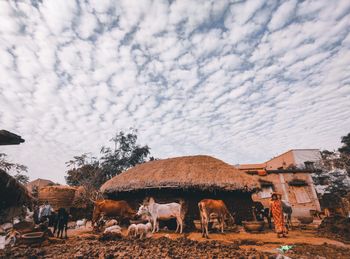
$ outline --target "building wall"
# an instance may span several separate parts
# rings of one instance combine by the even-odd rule
[[[276,174],[269,174],[265,176],[253,176],[263,180],[272,182],[273,184],[274,191],[278,192],[282,194],[282,199],[288,202],[292,205],[293,211],[292,217],[310,216],[310,210],[320,210],[320,206],[314,187],[312,180],[309,173],[280,173]],[[304,188],[310,199],[310,202],[304,203],[298,203],[295,192],[299,190],[295,188]],[[309,184],[306,186],[298,187],[291,186],[287,183],[296,178],[303,180]],[[270,198],[266,198],[262,199],[259,194],[253,194],[252,197],[254,201],[258,201],[262,203],[266,207],[270,206],[269,205]]]
[[[304,162],[308,161],[312,162],[316,162],[321,160],[321,155],[319,150],[317,149],[311,149],[307,150],[293,150],[294,161],[294,165],[299,168],[304,168]]]
[[[294,159],[293,152],[291,151],[289,151],[276,157],[266,162],[266,169],[269,170],[276,170],[281,167],[284,169],[288,167],[290,165],[294,165]]]

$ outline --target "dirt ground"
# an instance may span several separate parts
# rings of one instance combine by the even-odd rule
[[[155,234],[151,238],[144,240],[132,239],[124,237],[109,241],[99,241],[99,236],[89,227],[76,230],[70,229],[68,232],[68,239],[62,239],[51,238],[40,245],[34,245],[30,246],[20,245],[11,249],[0,251],[0,258],[275,258],[281,253],[276,249],[284,245],[293,245],[292,249],[284,254],[285,258],[334,258],[341,259],[350,258],[350,245],[331,239],[316,236],[316,231],[312,230],[295,230],[290,232],[288,238],[284,238],[278,239],[273,231],[268,231],[261,234],[255,234],[247,233],[241,229],[240,233],[227,233],[223,234],[215,233],[210,234],[210,240],[203,238],[199,232],[194,232],[182,234],[175,234],[172,232],[163,232]],[[123,230],[124,236],[127,230]]]

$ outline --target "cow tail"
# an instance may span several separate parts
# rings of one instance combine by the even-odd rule
[[[225,207],[226,213],[229,217],[232,222],[232,224],[235,224],[235,222],[234,218],[235,212],[234,215],[231,214],[226,206]]]
[[[183,199],[180,199],[179,202],[181,207],[180,209],[181,217],[184,221],[185,218],[185,214],[187,213],[187,205]]]

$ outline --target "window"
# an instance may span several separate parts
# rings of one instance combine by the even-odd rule
[[[305,161],[304,164],[305,165],[305,169],[311,170],[315,170],[314,163],[314,162],[309,161]]]
[[[262,187],[262,189],[259,193],[260,198],[264,199],[265,198],[270,198],[273,191],[272,186],[264,186],[266,187]]]
[[[306,187],[303,186],[299,187],[294,186],[293,188],[294,192],[297,202],[298,203],[306,203],[311,202],[311,200],[307,191]]]

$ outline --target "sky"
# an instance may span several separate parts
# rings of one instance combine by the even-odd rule
[[[8,1],[0,0],[0,128],[22,135],[26,142],[16,146],[0,146],[0,151],[8,154],[11,161],[28,165],[30,179],[43,178],[64,183],[65,163],[74,156],[89,152],[98,157],[100,147],[108,144],[115,133],[132,127],[138,129],[139,143],[150,146],[152,155],[158,158],[203,154],[211,155],[231,164],[263,162],[278,154],[293,148],[337,149],[340,145],[340,137],[350,132],[350,1],[321,0],[313,1],[226,1],[222,0],[204,1],[157,1],[55,0]]]

